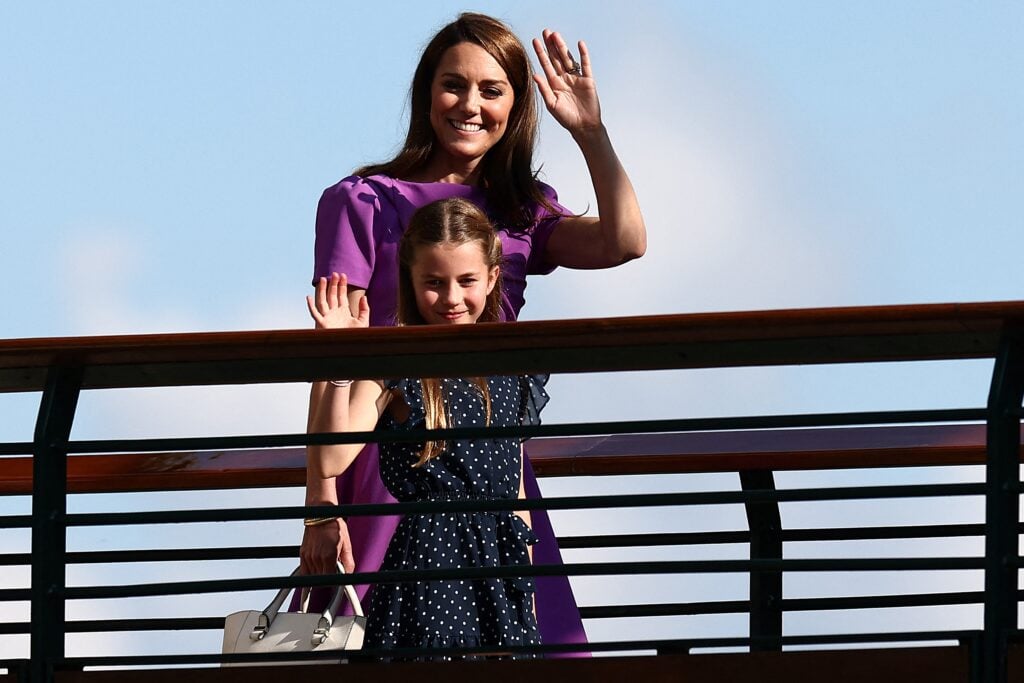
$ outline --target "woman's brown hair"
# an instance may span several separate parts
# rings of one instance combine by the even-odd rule
[[[471,202],[461,198],[448,198],[425,205],[414,213],[400,242],[398,252],[399,270],[397,314],[397,325],[427,324],[418,308],[411,269],[420,248],[441,245],[479,244],[488,272],[498,267],[497,281],[488,296],[478,322],[500,322],[502,245],[493,226],[481,209]],[[451,426],[441,380],[437,378],[422,378],[421,383],[425,415],[425,426],[429,429],[445,429]],[[425,444],[414,466],[420,466],[441,453],[447,445],[442,441],[430,441]],[[481,394],[485,407],[486,425],[490,423],[491,401],[485,377],[469,379]]]
[[[446,51],[457,44],[465,42],[478,45],[490,54],[504,71],[513,89],[514,100],[505,134],[480,160],[478,185],[486,191],[489,208],[507,229],[529,229],[533,220],[532,206],[540,205],[552,211],[557,211],[539,187],[533,167],[533,153],[538,129],[538,106],[532,78],[533,71],[525,48],[508,26],[493,17],[475,13],[463,13],[453,22],[443,27],[426,46],[416,69],[411,87],[409,128],[403,147],[392,160],[358,168],[353,174],[360,176],[381,174],[400,179],[409,177],[426,165],[438,144],[430,122],[431,88],[437,67]]]

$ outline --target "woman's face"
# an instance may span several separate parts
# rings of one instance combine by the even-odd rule
[[[447,158],[439,161],[446,161],[455,166],[473,166],[504,136],[514,101],[513,89],[504,70],[488,52],[476,44],[464,42],[453,46],[444,53],[435,72],[431,87],[431,124],[438,141],[437,153]]]

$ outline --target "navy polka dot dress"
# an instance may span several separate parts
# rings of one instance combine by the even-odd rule
[[[445,580],[376,584],[370,597],[366,647],[378,648],[530,645],[540,643],[532,602],[534,589],[532,577]],[[520,482],[521,440],[516,438],[447,441],[446,450],[420,467],[414,467],[423,443],[380,444],[380,474],[387,488],[398,501],[517,499]],[[529,565],[528,545],[537,542],[533,532],[517,514],[509,511],[409,514],[400,521],[383,561],[382,570],[396,570]],[[539,423],[539,412],[548,399],[543,387],[547,376],[493,377],[487,379],[491,400],[491,426],[507,426]],[[442,386],[452,427],[485,426],[485,405],[477,387],[467,379],[443,379]],[[409,419],[400,424],[387,411],[377,428],[389,430],[423,429],[424,413],[420,380],[385,381],[386,388],[397,393],[392,402],[404,399],[410,410]]]

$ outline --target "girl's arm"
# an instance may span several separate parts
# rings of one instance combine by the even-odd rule
[[[586,269],[611,267],[641,256],[646,252],[646,229],[634,189],[614,150],[608,133],[601,119],[600,108],[588,50],[583,42],[579,41],[580,63],[575,62],[560,34],[544,29],[543,39],[534,39],[533,44],[544,74],[534,76],[541,95],[549,111],[561,125],[567,129],[579,146],[587,164],[597,200],[599,217],[566,217],[560,220],[547,242],[545,256],[549,264]]]
[[[322,277],[317,285],[316,297],[307,297],[307,303],[318,329],[346,327],[366,327],[368,323],[368,308],[361,290],[347,291],[347,280],[344,275],[333,274],[330,280]],[[300,552],[300,563],[303,573],[334,573],[336,561],[340,559],[347,572],[354,572],[354,562],[346,522],[340,518],[324,524],[305,527]],[[307,428],[311,432],[355,430],[365,424],[366,406],[355,408],[356,418],[353,423],[351,402],[355,383],[349,387],[339,387],[326,382],[315,382],[311,389]],[[310,446],[306,448],[307,462],[305,505],[334,505],[338,503],[333,472],[340,473],[354,460],[356,454],[347,446]],[[355,398],[356,402],[373,400],[375,410],[386,408],[388,395],[381,389],[376,399],[371,399],[374,389],[364,387]],[[358,382],[374,386],[376,382]],[[364,430],[373,429],[375,421]]]
[[[308,428],[315,432],[371,431],[387,405],[390,395],[384,391],[382,383],[374,380],[330,381],[311,393]],[[354,312],[349,300],[346,275],[333,273],[330,280],[322,277],[318,282],[315,296],[307,296],[307,305],[318,329],[335,329],[366,328],[369,323],[369,309],[365,297],[360,295]],[[307,448],[307,470],[314,479],[334,478],[346,470],[365,444],[340,444]]]
[[[357,380],[346,386],[338,385],[328,382],[315,407],[312,423],[312,432],[357,432],[372,431],[389,403],[391,394],[384,390],[383,384],[376,380]],[[307,448],[307,478],[327,480],[335,478],[344,472],[364,447],[365,443],[354,443],[311,447]]]

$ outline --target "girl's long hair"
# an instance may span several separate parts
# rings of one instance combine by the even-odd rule
[[[427,164],[438,144],[430,121],[431,89],[436,70],[445,52],[455,45],[465,42],[477,45],[487,51],[503,69],[513,90],[514,100],[505,134],[486,154],[479,164],[479,186],[485,190],[489,208],[508,230],[526,230],[532,227],[533,217],[532,206],[540,205],[553,212],[557,212],[538,185],[533,167],[533,153],[538,129],[538,106],[532,78],[533,71],[525,48],[507,25],[490,16],[474,13],[463,13],[453,22],[443,27],[426,46],[416,69],[410,91],[410,115],[408,131],[402,149],[389,161],[365,166],[353,172],[359,176],[381,174],[400,179],[413,175]]]
[[[478,322],[500,322],[502,245],[495,230],[483,211],[470,201],[460,198],[448,198],[425,205],[414,213],[400,242],[398,251],[399,269],[397,325],[417,325],[426,323],[418,308],[411,269],[420,248],[441,245],[460,245],[474,243],[479,245],[488,271],[499,267],[497,281],[488,296]],[[441,380],[437,378],[422,378],[421,383],[425,415],[425,426],[429,429],[445,429],[452,426],[445,399]],[[427,441],[414,467],[421,466],[441,453],[446,447],[445,441]],[[491,399],[485,378],[469,378],[481,395],[485,408],[485,423],[489,426],[491,415]]]

